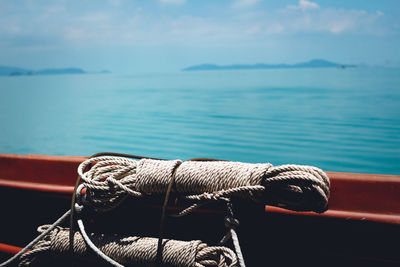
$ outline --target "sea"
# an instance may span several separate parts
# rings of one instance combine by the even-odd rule
[[[97,152],[118,152],[167,159],[187,159],[201,157],[256,163],[269,162],[276,165],[293,163],[316,166],[328,171],[386,174],[400,174],[400,68],[366,67],[357,68],[285,69],[215,71],[181,71],[158,73],[55,75],[0,77],[0,153],[66,155],[90,155]]]

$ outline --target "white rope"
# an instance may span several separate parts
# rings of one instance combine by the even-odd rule
[[[223,161],[187,161],[183,163],[179,160],[162,160],[146,159],[136,160],[120,157],[98,157],[89,159],[80,164],[78,172],[87,190],[87,201],[94,208],[99,211],[109,210],[117,206],[129,195],[136,197],[165,193],[176,166],[178,165],[175,176],[174,189],[183,198],[196,201],[218,200],[224,197],[230,197],[234,196],[247,198],[251,198],[257,201],[263,201],[264,197],[279,192],[279,204],[283,204],[288,209],[322,212],[326,209],[329,196],[329,178],[323,171],[315,167],[298,165],[283,165],[275,167],[268,163],[264,164],[257,164]],[[86,171],[87,167],[94,163],[93,167]],[[191,212],[191,208],[183,213]]]
[[[45,231],[40,234],[33,240],[20,251],[16,254],[4,262],[0,264],[0,267],[3,267],[8,265],[12,263],[19,258],[30,249],[44,237],[55,228],[62,223],[65,219],[69,217],[70,213],[70,210],[69,210],[57,220]]]
[[[78,219],[77,221],[80,232],[87,245],[100,257],[106,261],[108,263],[113,266],[119,267],[123,267],[124,266],[120,264],[103,253],[100,249],[96,247],[88,236],[85,230],[85,228],[81,219]]]
[[[75,210],[78,217],[76,221],[77,221],[78,227],[83,238],[86,243],[92,250],[92,251],[108,263],[113,266],[118,267],[122,267],[124,266],[120,264],[105,254],[94,244],[93,243],[87,234],[82,220],[80,217],[82,211],[84,207],[85,206],[81,205],[85,203],[84,199],[86,199],[81,193],[84,186],[83,184],[82,184],[77,187],[76,192],[76,199],[78,203],[75,203]]]
[[[244,260],[244,259],[239,242],[239,240],[236,232],[232,227],[230,230],[230,233],[235,250],[236,254],[238,259],[239,267],[246,267]]]

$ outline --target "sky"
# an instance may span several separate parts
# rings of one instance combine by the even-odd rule
[[[316,58],[321,58],[344,64],[356,64],[400,66],[400,0],[377,0],[317,0],[313,1],[303,0],[266,1],[258,0],[144,0],[140,1],[130,0],[65,1],[61,0],[0,0],[0,65],[22,67],[34,69],[49,68],[80,67],[89,71],[97,71],[105,69],[118,73],[178,71],[188,66],[207,63],[221,64],[292,63],[307,61]]]

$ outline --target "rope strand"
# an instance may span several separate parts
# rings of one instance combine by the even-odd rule
[[[65,220],[68,218],[70,214],[70,210],[66,212],[57,220],[50,226],[49,226],[47,230],[43,232],[39,235],[27,245],[20,251],[16,254],[4,262],[0,264],[0,267],[3,267],[8,265],[12,263],[18,259],[26,252],[33,247],[37,243],[41,240],[51,231],[59,225]]]

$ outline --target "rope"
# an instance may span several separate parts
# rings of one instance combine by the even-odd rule
[[[140,197],[152,195],[161,195],[165,193],[175,171],[175,178],[173,190],[185,199],[196,201],[196,206],[201,205],[201,202],[218,200],[224,197],[234,197],[250,198],[260,202],[267,201],[289,209],[296,210],[322,212],[326,210],[329,196],[329,179],[323,171],[315,167],[298,165],[283,165],[274,167],[270,164],[257,164],[223,161],[198,161],[162,160],[146,159],[136,160],[127,158],[106,156],[92,158],[85,161],[78,167],[78,172],[87,190],[87,201],[96,211],[107,211],[119,206],[127,196]],[[178,216],[191,212],[195,207],[191,207],[181,212]],[[85,170],[90,164],[94,164],[90,170]],[[181,165],[175,169],[178,164]]]
[[[191,266],[202,267],[207,266],[232,267],[237,265],[237,259],[235,253],[231,250],[222,246],[210,246],[198,240],[188,241],[182,241],[167,239],[163,239],[163,243],[162,266]],[[133,265],[137,264],[147,265],[156,263],[158,238],[137,237],[133,236],[104,235],[91,233],[89,235],[94,245],[105,254],[124,265]],[[27,266],[35,260],[39,254],[48,253],[55,256],[69,256],[69,229],[58,227],[49,232],[47,225],[39,227],[38,231],[45,231],[47,234],[44,239],[39,242],[32,251],[23,255],[20,266]],[[94,254],[89,253],[90,249],[81,233],[77,232],[74,235],[74,257],[79,260],[87,261],[95,263],[98,262]]]
[[[156,262],[160,265],[163,252],[162,240],[166,208],[170,193],[172,189],[182,197],[197,202],[179,213],[175,216],[183,216],[209,201],[226,200],[233,196],[249,197],[258,200],[262,199],[262,193],[268,189],[273,192],[277,189],[286,193],[281,195],[279,202],[289,208],[311,210],[320,212],[326,209],[329,193],[329,179],[323,171],[315,167],[295,165],[285,165],[274,167],[270,164],[252,164],[236,162],[197,160],[183,162],[179,160],[170,161],[150,159],[142,159],[138,161],[127,158],[105,156],[91,158],[81,164],[78,169],[79,175],[83,181],[83,186],[87,188],[85,201],[98,211],[106,211],[117,207],[129,195],[136,197],[148,195],[165,193],[165,197],[161,217],[160,230],[156,252]],[[93,251],[112,265],[120,267],[121,265],[111,259],[93,244],[84,232],[82,221],[77,221],[86,242]],[[244,259],[240,247],[234,224],[230,226],[229,235],[232,239],[240,267],[245,267]],[[234,220],[232,208],[228,201],[228,210],[231,215],[230,219]],[[95,165],[87,171],[88,166]]]
[[[162,209],[159,232],[158,242],[157,249],[157,262],[160,266],[162,256],[163,246],[162,248],[162,243],[164,232],[164,226],[166,211],[169,198],[175,180],[177,168],[182,164],[180,163],[179,163],[174,166],[172,177],[168,185]]]
[[[234,246],[237,258],[238,258],[239,267],[246,267],[244,260],[243,254],[242,254],[240,246],[238,237],[236,232],[233,228],[229,230],[231,231],[230,232],[233,244],[234,244]]]
[[[74,210],[77,216],[76,220],[78,225],[79,230],[85,242],[92,250],[96,254],[105,261],[109,264],[115,267],[123,267],[123,266],[102,252],[91,240],[86,232],[81,216],[82,211],[86,202],[86,196],[82,194],[82,190],[85,185],[81,184],[76,188],[75,195],[76,201],[75,205]],[[69,229],[69,253],[73,253],[74,247],[74,232]],[[72,232],[73,238],[70,237]]]
[[[239,222],[234,216],[233,207],[232,203],[229,201],[226,203],[227,207],[227,213],[228,213],[225,219],[225,226],[229,228],[229,232],[228,234],[229,236],[232,240],[236,254],[238,259],[239,267],[246,267],[240,245],[238,236],[236,232],[236,228],[239,226]],[[221,242],[222,244],[226,242],[228,238],[224,237],[222,241]]]
[[[162,241],[164,233],[164,227],[166,212],[169,198],[173,187],[175,188],[175,191],[177,191],[175,182],[176,174],[178,167],[183,163],[181,162],[177,162],[173,169],[172,176],[169,182],[165,195],[161,216],[159,233],[157,251],[157,262],[160,266],[162,251]],[[219,160],[213,159],[199,158],[194,158],[187,161],[221,161]]]
[[[71,254],[74,241],[74,231],[75,233],[74,226],[75,218],[74,218],[76,199],[76,192],[78,192],[78,186],[80,185],[81,181],[81,176],[78,175],[75,185],[74,189],[74,193],[72,194],[71,205],[71,212],[69,226],[70,224],[70,242]],[[155,159],[150,157],[145,157],[134,155],[120,153],[110,152],[99,152],[101,153],[96,153],[89,157],[91,158],[105,156],[109,156],[122,157],[134,159],[145,159],[143,158]],[[90,164],[86,167],[91,167]]]
[[[35,246],[35,244],[39,242],[51,231],[59,225],[66,219],[68,218],[70,214],[70,210],[67,211],[67,212],[58,219],[44,231],[40,234],[33,240],[20,251],[16,254],[4,262],[0,264],[0,267],[3,267],[8,265],[12,263],[21,257],[22,255],[26,255],[30,253],[36,253],[42,251],[42,248],[39,246],[27,253],[26,252],[30,249]]]
[[[80,216],[85,204],[87,203],[86,196],[81,194],[84,184],[80,184],[75,191],[76,202],[75,207],[75,213],[78,215],[77,222],[80,232],[86,244],[92,251],[109,264],[115,267],[124,267],[121,264],[105,253],[95,244],[93,242],[86,232],[83,222]],[[172,178],[169,183],[163,206],[160,227],[160,233],[157,242],[156,258],[155,259],[157,265],[162,266],[163,264],[163,260],[164,246],[162,236],[163,238],[163,229],[167,204],[169,196],[175,177],[177,167],[181,164],[179,162],[174,168]],[[233,265],[236,265],[237,255],[239,256],[240,267],[245,267],[237,237],[235,232],[231,226],[231,230],[236,238],[234,241],[236,251],[235,255],[230,249],[226,250],[225,247],[218,247],[213,249],[225,253],[233,254],[234,258],[230,257]],[[226,260],[220,254],[219,261],[207,259],[203,259],[204,262],[208,262],[208,265],[213,264],[210,262],[215,262],[219,266],[223,267],[226,266]],[[74,249],[74,244],[71,245],[71,232],[69,229],[69,252]],[[230,215],[233,216],[232,205],[228,201],[227,205]],[[45,250],[41,244],[40,249],[34,250],[41,254],[44,249]],[[208,253],[215,256],[215,251],[208,249]],[[23,262],[31,263],[31,260],[23,260]],[[154,262],[151,260],[145,259],[148,260],[146,264]],[[183,266],[193,266],[192,264],[188,265],[184,264]],[[138,255],[134,254],[131,256],[135,257]],[[176,255],[174,255],[174,259],[176,259]]]
[[[87,234],[85,228],[81,219],[78,219],[77,221],[80,232],[85,242],[92,250],[94,252],[100,257],[108,263],[113,266],[118,267],[122,267],[124,266],[120,264],[102,252],[91,240]]]

